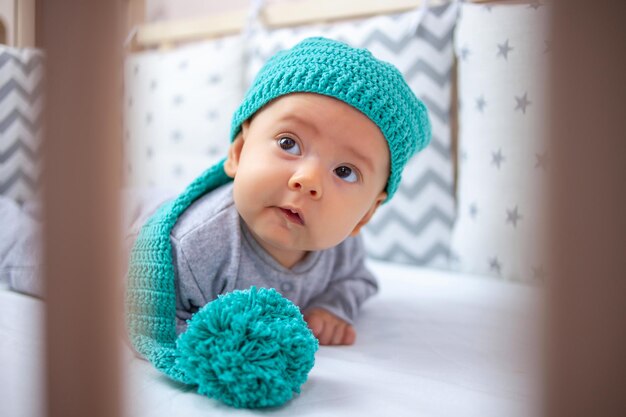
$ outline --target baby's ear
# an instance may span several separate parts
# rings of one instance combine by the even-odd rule
[[[224,166],[224,171],[229,177],[234,178],[238,168],[242,149],[244,144],[245,138],[247,134],[249,126],[249,122],[246,120],[242,125],[242,129],[238,135],[234,139],[229,148],[227,157]]]
[[[387,197],[387,193],[383,190],[376,198],[371,207],[355,227],[349,236],[356,236],[359,232],[363,226],[364,226],[368,223],[379,206],[385,201]]]

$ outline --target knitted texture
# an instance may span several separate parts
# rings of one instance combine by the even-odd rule
[[[257,408],[279,406],[291,399],[294,392],[298,393],[314,363],[314,354],[318,347],[318,342],[309,329],[298,308],[291,302],[280,295],[275,289],[253,288],[245,291],[235,291],[219,297],[199,310],[190,320],[188,330],[179,337],[177,344],[179,354],[176,366],[198,384],[198,392],[235,407]]]
[[[154,364],[156,368],[178,381],[186,383],[192,382],[175,367],[176,349],[176,321],[175,278],[170,237],[170,233],[180,215],[199,197],[231,180],[223,170],[224,160],[207,170],[193,182],[175,200],[163,204],[157,211],[143,226],[131,251],[129,270],[127,280],[127,323],[131,341],[137,351]]]
[[[379,127],[387,141],[390,153],[390,171],[386,188],[388,195],[386,202],[391,198],[397,189],[404,166],[413,155],[427,146],[431,138],[431,128],[426,107],[414,94],[398,70],[391,64],[377,59],[366,49],[353,48],[344,43],[320,37],[306,38],[290,50],[280,51],[267,61],[257,75],[240,106],[235,112],[231,127],[231,141],[235,138],[241,129],[241,124],[273,99],[295,92],[309,92],[334,97],[361,111]]]

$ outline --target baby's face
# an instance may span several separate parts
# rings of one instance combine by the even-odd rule
[[[225,171],[234,178],[234,199],[238,212],[260,244],[283,265],[290,267],[303,257],[307,251],[326,249],[338,244],[350,235],[356,234],[386,197],[384,190],[389,172],[389,150],[385,139],[378,127],[366,116],[352,107],[331,97],[300,92],[278,98],[243,124],[242,131],[231,146]]]

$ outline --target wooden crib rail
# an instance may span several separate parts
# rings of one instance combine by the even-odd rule
[[[245,27],[250,12],[249,8],[237,9],[205,16],[167,21],[144,23],[145,0],[130,0],[130,18],[132,30],[128,37],[129,48],[134,51],[152,48],[168,48],[181,43],[203,39],[208,39],[240,33]],[[418,8],[425,4],[423,0],[300,0],[298,1],[269,3],[259,12],[259,19],[266,27],[275,28],[327,22],[403,12]],[[498,3],[502,4],[529,3],[529,0],[470,0],[475,3]],[[453,0],[429,0],[428,5],[435,6],[448,3]]]

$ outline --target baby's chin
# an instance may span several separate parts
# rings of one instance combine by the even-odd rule
[[[286,225],[280,221],[276,222],[273,217],[254,217],[248,220],[244,214],[240,216],[259,244],[269,252],[280,250],[290,252],[303,252],[320,251],[333,248],[341,243],[350,236],[351,230],[344,231],[332,230],[322,227],[321,229],[310,223],[301,226],[290,224]]]
[[[250,228],[256,238],[263,244],[270,245],[275,249],[287,251],[298,251],[305,252],[320,251],[333,248],[345,240],[349,235],[342,238],[338,238],[332,239],[328,238],[322,239],[317,239],[304,233],[304,236],[295,236],[287,234],[280,235],[274,234],[267,230],[257,231],[252,228]]]

